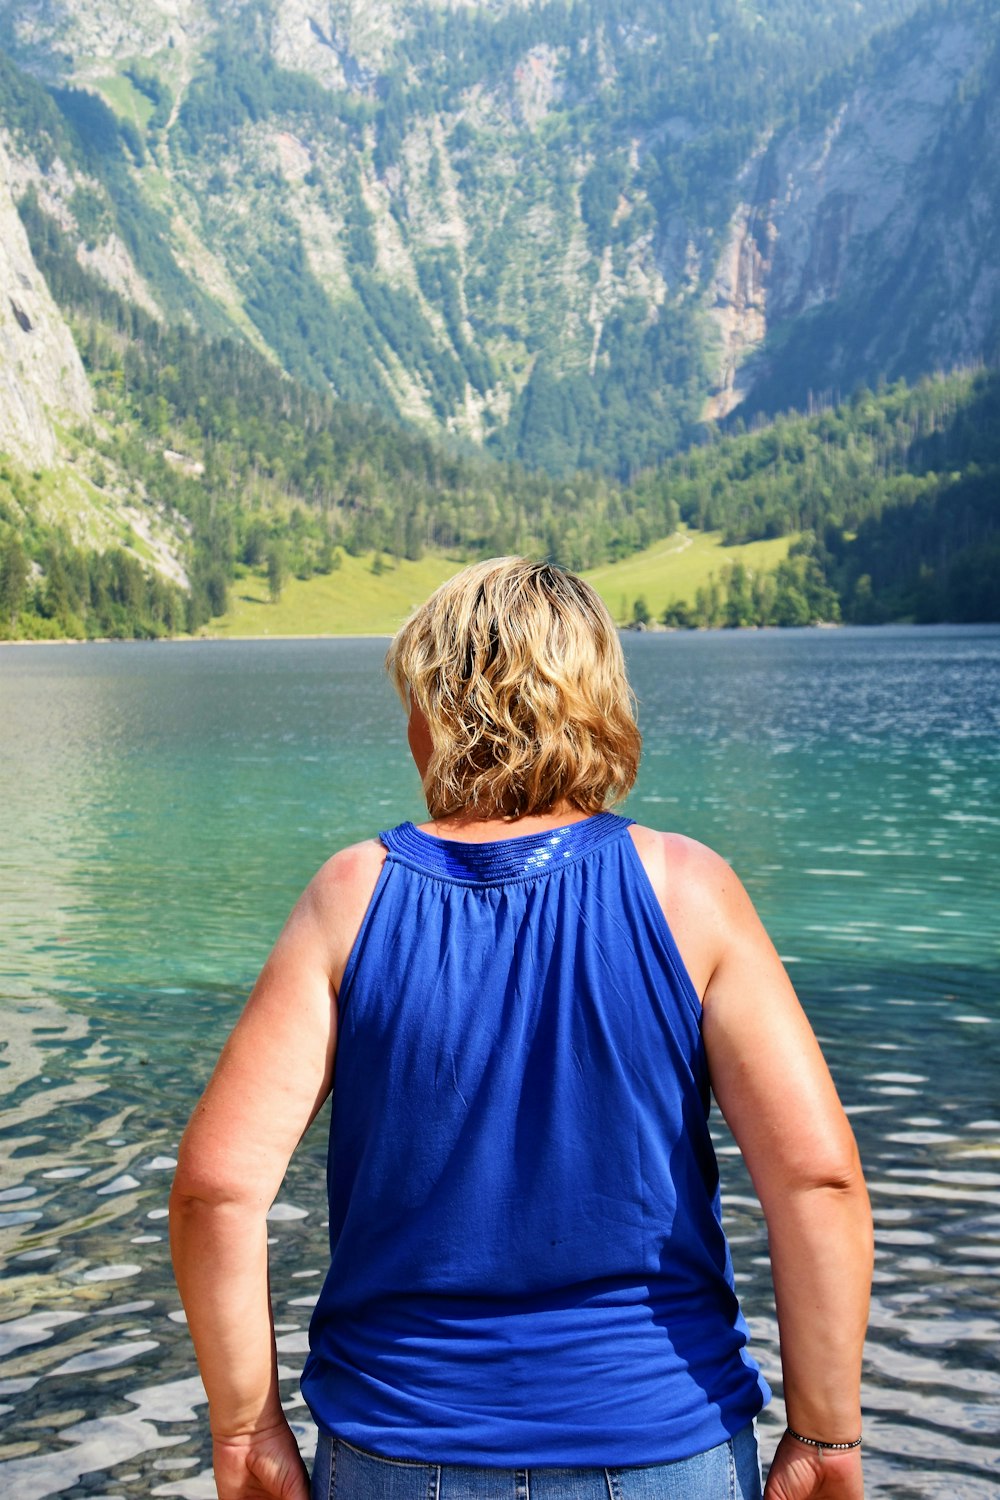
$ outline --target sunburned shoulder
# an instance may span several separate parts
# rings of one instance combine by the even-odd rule
[[[333,855],[321,866],[300,896],[296,906],[296,913],[327,934],[341,936],[356,930],[373,893],[385,858],[385,847],[376,839],[369,839],[346,847]]]
[[[716,962],[753,910],[737,874],[722,856],[701,842],[680,833],[659,831],[635,824],[630,831],[657,898],[693,973],[709,976]]]
[[[371,839],[344,848],[329,858],[312,879],[297,901],[280,941],[294,943],[298,954],[313,953],[337,991],[349,955],[378,881],[386,852],[379,840]]]
[[[356,898],[362,891],[366,902],[374,887],[386,856],[385,846],[375,837],[345,847],[335,853],[322,865],[313,878],[307,890],[312,899],[323,905],[333,902],[340,904],[347,898]]]
[[[729,863],[709,846],[681,833],[660,831],[636,824],[629,829],[639,854],[655,887],[662,883],[664,891],[682,888],[723,899],[732,888],[739,885],[739,880]]]

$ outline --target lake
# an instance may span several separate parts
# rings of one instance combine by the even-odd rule
[[[0,1331],[0,1492],[11,1500],[212,1497],[204,1405],[168,1264],[165,1206],[178,1138],[228,1027],[300,888],[333,849],[423,811],[399,705],[381,673],[381,640],[0,646],[0,769],[4,830],[0,853],[0,980],[3,1010],[0,1236],[6,1299]],[[868,1494],[974,1500],[1000,1490],[1000,1067],[1000,627],[636,635],[625,640],[646,745],[640,780],[625,809],[640,821],[689,833],[719,849],[737,868],[760,909],[819,1033],[859,1139],[873,1197],[879,1250],[865,1389]],[[273,1284],[283,1391],[294,1404],[309,1314],[326,1260],[322,1117],[294,1161],[272,1215]],[[719,1127],[726,1219],[755,1350],[773,1384],[779,1372],[763,1227],[735,1149]],[[783,1426],[777,1400],[760,1424],[765,1458]],[[290,1409],[306,1453],[313,1441],[298,1405]]]

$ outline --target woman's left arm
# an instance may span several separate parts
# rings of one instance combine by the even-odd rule
[[[356,846],[331,859],[300,898],[264,967],[182,1139],[170,1203],[170,1235],[175,1272],[208,1398],[219,1500],[272,1497],[276,1500],[309,1500],[306,1473],[280,1403],[267,1271],[267,1216],[294,1150],[330,1090],[336,1046],[336,989],[382,861],[371,846]]]

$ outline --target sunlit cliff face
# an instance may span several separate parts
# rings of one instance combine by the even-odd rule
[[[31,467],[52,462],[57,448],[52,416],[59,414],[77,422],[89,418],[93,402],[84,369],[72,336],[34,262],[26,234],[14,203],[11,162],[0,140],[0,452],[9,452]]]

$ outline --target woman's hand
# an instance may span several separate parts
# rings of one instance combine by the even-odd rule
[[[241,1436],[213,1437],[213,1463],[219,1500],[310,1500],[309,1478],[294,1437],[287,1423],[283,1420],[272,1428]]]
[[[845,1451],[812,1448],[798,1442],[786,1432],[779,1444],[772,1462],[764,1492],[765,1500],[863,1500],[864,1490],[860,1449]]]

